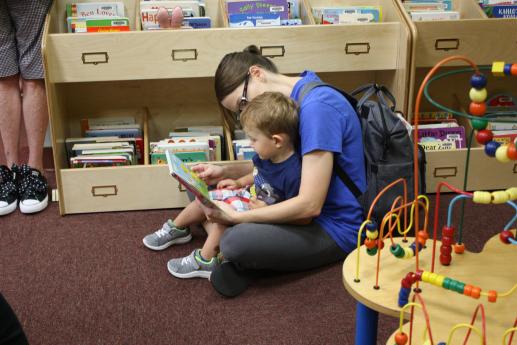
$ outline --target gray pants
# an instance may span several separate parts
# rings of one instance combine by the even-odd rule
[[[339,261],[344,259],[347,255],[324,230],[316,222],[304,225],[268,224],[246,223],[236,225],[227,229],[221,239],[220,248],[225,259],[235,263],[243,269],[260,269],[280,271],[300,271],[315,268]]]

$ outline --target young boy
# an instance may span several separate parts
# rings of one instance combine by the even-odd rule
[[[241,115],[241,123],[256,153],[253,159],[254,168],[253,173],[236,179],[223,179],[217,185],[218,190],[211,192],[211,198],[226,201],[235,208],[235,198],[244,211],[249,207],[251,209],[265,206],[294,197],[298,194],[301,175],[301,159],[294,149],[298,138],[298,107],[294,101],[280,93],[267,92],[251,100]],[[162,250],[172,245],[189,242],[192,238],[189,226],[202,223],[208,235],[202,249],[196,249],[189,256],[170,260],[167,267],[171,274],[180,278],[189,278],[198,277],[209,278],[212,271],[219,263],[217,256],[219,249],[219,242],[227,226],[207,221],[204,213],[196,202],[191,202],[173,221],[169,220],[157,231],[146,236],[143,240],[144,245],[153,250]],[[256,196],[250,198],[246,204],[248,189],[253,184]]]

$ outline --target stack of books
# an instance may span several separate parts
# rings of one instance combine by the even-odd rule
[[[453,0],[407,0],[403,2],[403,6],[410,16],[413,21],[428,21],[451,20],[460,20],[460,13],[453,10]]]
[[[104,118],[90,118],[81,120],[81,129],[82,137],[65,139],[65,146],[69,163],[71,168],[81,168],[107,166],[114,166],[144,164],[144,149],[142,131],[139,124],[135,123],[134,117],[106,117]]]
[[[151,164],[167,164],[165,151],[169,151],[174,154],[185,163],[192,162],[219,161],[223,160],[223,130],[222,126],[194,126],[188,127],[177,128],[173,131],[169,133],[169,137],[156,142],[150,142],[150,160]]]
[[[302,25],[299,13],[299,8],[300,4],[299,0],[226,0],[226,10],[228,18],[229,27],[258,27],[281,26]]]
[[[359,23],[378,22],[382,22],[382,6],[345,6],[343,7],[312,7],[312,14],[317,24],[348,24]]]
[[[517,0],[480,0],[479,3],[483,10],[484,10],[488,17],[495,18],[517,18]]]
[[[251,160],[255,153],[254,149],[251,147],[249,139],[240,139],[236,140],[233,140],[232,143],[235,157],[234,158],[234,159],[239,160]]]
[[[204,4],[198,0],[154,0],[150,1],[140,1],[140,16],[142,28],[144,30],[161,30],[157,19],[157,15],[160,8],[165,8],[171,17],[173,9],[179,6],[182,10],[184,19],[183,18],[182,29],[190,29],[211,28],[211,18],[206,16]]]
[[[129,20],[125,15],[124,2],[89,2],[87,3],[70,3],[66,5],[66,15],[68,32],[73,33],[108,32],[112,32],[129,31]]]
[[[419,144],[427,151],[434,151],[453,150],[466,147],[466,141],[465,128],[458,124],[452,113],[446,112],[433,111],[419,113],[418,140]]]
[[[493,134],[493,140],[501,143],[502,144],[514,143],[517,139],[517,99],[508,94],[499,94],[493,96],[487,100],[487,113],[492,114],[497,114],[497,120],[506,120],[509,122],[490,122],[487,127],[487,129],[491,130]]]

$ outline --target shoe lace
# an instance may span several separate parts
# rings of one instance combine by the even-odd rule
[[[162,228],[155,232],[155,234],[160,238],[164,236],[169,235],[170,231],[166,229]]]
[[[14,192],[16,192],[17,189],[15,184],[11,181],[9,181],[2,184],[0,184],[0,196],[1,198],[5,198],[10,194]]]
[[[12,174],[6,166],[0,166],[0,184],[6,183],[13,180],[13,176]]]
[[[181,265],[192,265],[192,256],[188,255],[190,256],[183,257],[181,261]]]

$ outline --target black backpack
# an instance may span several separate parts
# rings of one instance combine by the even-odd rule
[[[367,189],[363,194],[342,168],[334,163],[334,171],[359,201],[363,209],[366,218],[373,200],[382,189],[399,178],[405,178],[407,182],[408,200],[414,200],[413,163],[413,142],[404,123],[395,113],[396,102],[394,97],[385,87],[374,84],[369,84],[358,88],[349,94],[331,85],[320,82],[311,82],[304,85],[297,100],[300,105],[307,94],[316,87],[327,86],[332,88],[342,94],[355,109],[361,123],[365,157]],[[403,184],[397,184],[380,198],[373,211],[373,217],[378,223],[390,209],[395,198],[403,195]],[[425,151],[419,146],[419,194],[425,194]],[[393,104],[390,108],[387,102],[386,97]],[[363,96],[358,100],[353,97],[361,94]],[[376,96],[374,100],[372,96]]]

